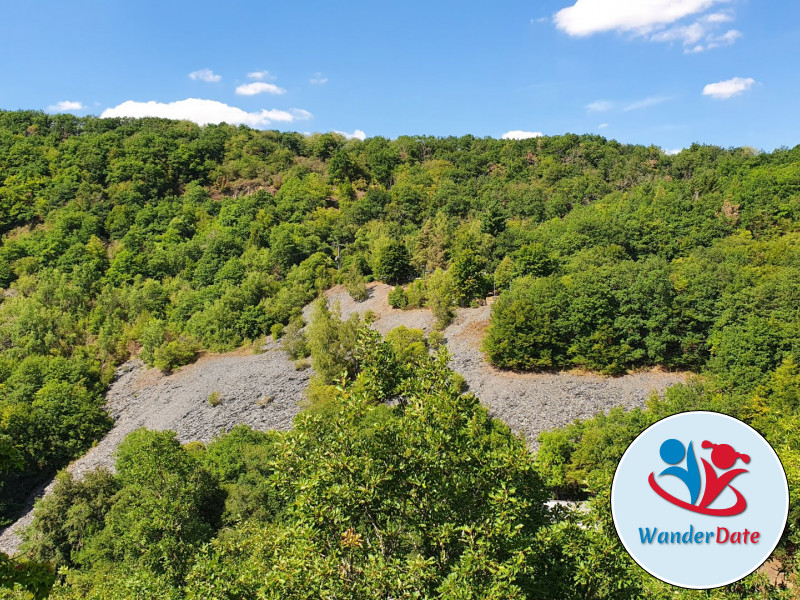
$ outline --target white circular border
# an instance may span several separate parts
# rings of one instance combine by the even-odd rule
[[[687,411],[668,416],[653,423],[637,435],[628,446],[617,464],[610,492],[610,498],[612,521],[618,538],[631,559],[640,567],[652,576],[668,584],[685,589],[694,589],[699,590],[714,589],[735,583],[754,572],[764,564],[772,554],[779,543],[787,524],[789,508],[791,500],[789,493],[788,482],[785,469],[780,458],[771,445],[758,431],[742,421],[731,416],[713,411]],[[751,570],[734,579],[717,585],[700,587],[685,585],[668,580],[654,573],[638,561],[620,534],[616,519],[614,505],[614,495],[613,491],[616,484],[620,467],[631,449],[638,439],[653,427],[669,420],[691,414],[705,414],[723,417],[742,425],[757,435],[771,451],[781,469],[783,476],[783,485],[786,497],[786,511],[783,519],[784,523],[783,530],[763,560]]]

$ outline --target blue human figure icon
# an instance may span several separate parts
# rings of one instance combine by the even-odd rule
[[[701,483],[700,472],[691,441],[687,451],[684,447],[683,443],[676,439],[668,439],[661,444],[660,451],[660,457],[668,464],[673,465],[662,471],[659,476],[668,475],[676,476],[684,482],[688,489],[690,494],[690,503],[694,505],[700,493]],[[684,459],[684,454],[686,457],[686,468],[675,466]]]

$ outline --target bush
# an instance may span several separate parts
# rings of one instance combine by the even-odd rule
[[[52,492],[37,503],[32,525],[24,531],[23,553],[37,561],[48,561],[58,568],[64,566],[71,567],[75,565],[80,551],[90,537],[102,529],[104,518],[114,501],[114,497],[121,487],[110,472],[104,469],[89,471],[82,479],[77,479],[70,472],[62,471],[58,474]]]
[[[385,337],[386,341],[390,346],[395,356],[400,363],[407,364],[417,364],[428,358],[428,354],[424,331],[421,329],[410,329],[404,326],[400,326],[387,333]]]
[[[373,268],[373,272],[376,278],[386,283],[392,284],[396,284],[406,280],[411,273],[410,256],[408,251],[403,243],[398,241],[391,241],[382,246],[378,251]]]
[[[217,480],[200,463],[198,459],[183,448],[172,431],[158,432],[139,429],[128,435],[117,450],[117,481],[123,486],[105,517],[103,529],[87,543],[85,560],[96,567],[108,562],[115,563],[125,570],[139,570],[168,578],[174,583],[179,583],[198,549],[209,541],[221,523],[224,495]]]
[[[208,398],[208,402],[210,406],[215,407],[220,404],[222,400],[221,394],[219,391],[215,391],[210,394]]]
[[[389,292],[388,297],[388,302],[391,307],[397,309],[402,309],[407,307],[408,301],[406,294],[403,288],[398,285],[393,290]]]
[[[445,329],[452,321],[455,315],[453,304],[455,299],[453,277],[450,272],[438,269],[428,277],[427,283],[427,305],[432,311],[435,321],[435,325],[436,329],[441,330]]]
[[[452,375],[453,388],[459,393],[463,393],[467,391],[469,387],[464,377],[460,374],[456,372],[453,372]]]
[[[453,320],[455,316],[454,308],[451,302],[447,298],[437,297],[432,298],[429,302],[435,321],[434,325],[437,330],[444,330]]]
[[[357,302],[363,302],[369,298],[369,293],[364,279],[356,282],[348,282],[346,285],[346,289],[353,300]]]
[[[196,358],[199,348],[198,344],[194,341],[183,338],[169,342],[157,349],[154,355],[154,366],[159,369],[168,373],[176,368],[193,362]]]
[[[427,303],[427,289],[425,280],[421,279],[417,279],[410,283],[406,289],[407,303],[407,308],[422,308]]]
[[[284,325],[281,323],[276,323],[271,326],[270,332],[272,336],[275,341],[279,340],[284,334]]]
[[[57,578],[50,564],[31,561],[15,561],[0,551],[0,598],[11,600],[41,600],[48,597],[50,591]]]
[[[354,352],[359,321],[358,315],[354,314],[346,321],[341,320],[338,305],[334,306],[333,312],[328,308],[327,302],[323,297],[315,302],[312,320],[308,328],[308,348],[311,354],[312,364],[317,376],[323,384],[330,384],[338,381],[343,374],[354,375],[356,367]]]
[[[433,330],[428,336],[428,345],[431,349],[436,350],[445,343],[444,334],[438,330]]]
[[[369,295],[366,285],[366,281],[357,264],[353,263],[346,273],[344,280],[345,287],[353,300],[357,302],[362,302],[368,299]]]
[[[450,270],[453,278],[453,287],[456,300],[460,306],[470,306],[474,300],[484,298],[492,287],[485,274],[486,260],[470,249],[457,255],[454,259]]]
[[[514,369],[551,369],[564,364],[566,360],[568,323],[565,318],[565,307],[568,303],[565,286],[557,277],[537,278],[525,277],[515,281],[510,291],[502,293],[493,306],[491,324],[483,344],[491,362],[497,366]]]
[[[288,354],[291,359],[296,360],[308,357],[309,353],[306,336],[303,330],[304,324],[301,320],[294,320],[285,328],[282,348]]]

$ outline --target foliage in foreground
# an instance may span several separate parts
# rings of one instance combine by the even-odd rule
[[[700,593],[674,589],[645,574],[627,557],[614,534],[608,507],[609,472],[598,471],[591,479],[588,512],[543,508],[549,492],[539,471],[554,480],[553,469],[535,462],[522,441],[489,415],[472,394],[461,394],[443,352],[429,356],[418,331],[397,329],[383,342],[374,331],[360,328],[354,343],[355,374],[334,387],[335,393],[299,416],[290,432],[256,432],[242,425],[208,445],[179,446],[171,432],[134,431],[119,449],[117,476],[99,470],[78,482],[62,474],[54,492],[40,503],[25,546],[29,557],[58,569],[58,580],[50,594],[52,598],[120,598],[229,599],[273,597],[567,599],[700,598]],[[740,583],[712,593],[713,598],[777,598],[786,591],[771,586],[762,576],[752,576]],[[325,327],[348,327],[334,318]]]

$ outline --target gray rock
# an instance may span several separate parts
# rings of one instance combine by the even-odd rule
[[[113,429],[85,455],[68,466],[68,470],[79,476],[89,470],[102,466],[114,469],[113,453],[126,435],[140,427],[158,430],[174,430],[182,442],[198,440],[206,442],[242,423],[258,429],[287,430],[301,408],[303,392],[312,373],[310,369],[298,371],[276,342],[269,342],[260,355],[242,350],[222,355],[208,355],[168,376],[154,369],[147,369],[139,360],[131,360],[120,366],[106,397],[107,409],[116,422]],[[589,418],[616,406],[631,408],[643,405],[650,394],[660,394],[668,386],[686,379],[686,374],[651,371],[634,373],[615,378],[573,373],[514,373],[496,370],[487,363],[479,347],[489,323],[490,307],[459,309],[455,321],[443,332],[451,355],[451,367],[463,376],[469,386],[493,416],[502,420],[526,440],[532,451],[537,449],[537,436],[543,431],[563,426],[579,418]],[[328,291],[329,304],[338,303],[343,317],[372,310],[377,317],[373,327],[383,334],[400,325],[432,332],[434,321],[429,309],[395,310],[388,306],[387,296],[392,287],[379,283],[370,283],[368,300],[361,303],[354,302],[341,285]],[[0,550],[13,555],[20,542],[18,533],[31,522],[34,499],[50,491],[53,483],[36,491],[23,517],[0,533]],[[208,401],[209,395],[216,390],[221,396],[221,403],[213,408]],[[310,307],[305,307],[304,316],[309,321]]]

